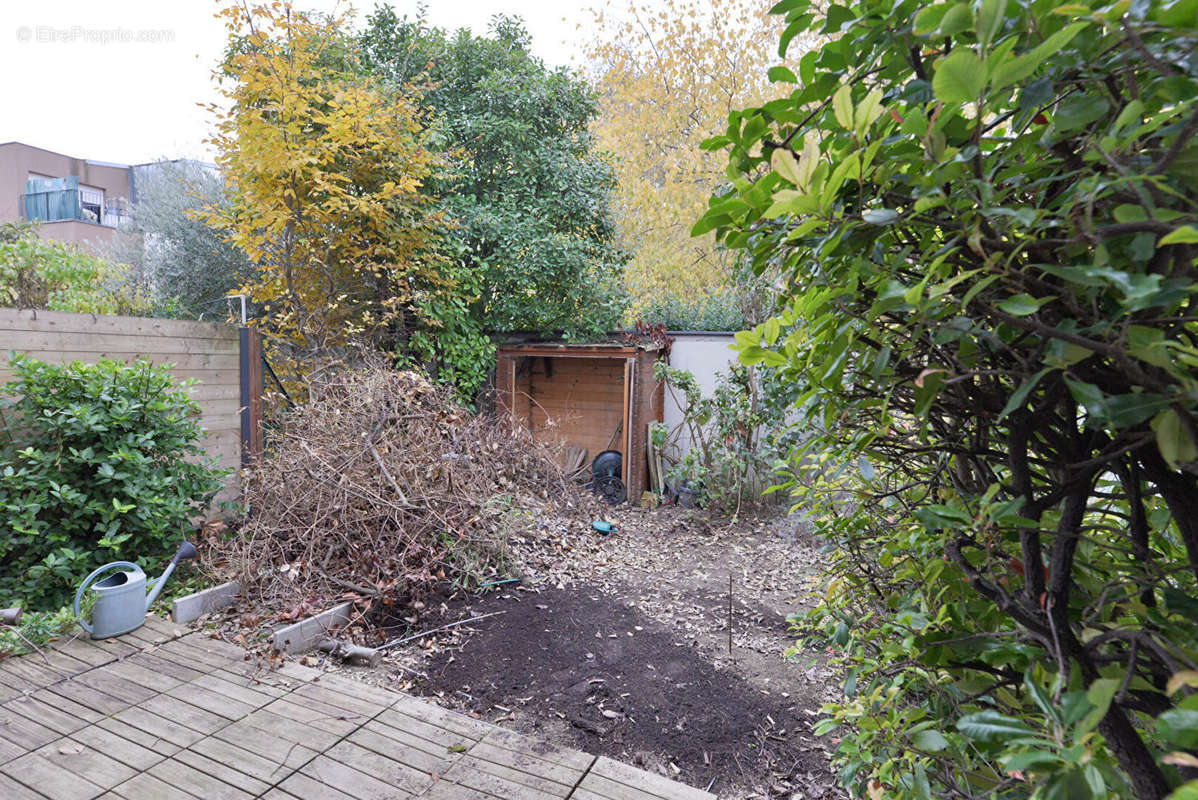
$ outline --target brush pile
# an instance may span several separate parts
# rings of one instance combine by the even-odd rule
[[[506,558],[505,538],[529,528],[534,514],[554,505],[578,507],[586,502],[560,467],[558,448],[534,442],[527,432],[469,412],[450,401],[448,392],[417,373],[373,367],[343,373],[330,381],[308,403],[286,415],[280,430],[271,433],[269,452],[247,478],[248,519],[225,549],[228,563],[250,595],[266,609],[317,608],[342,599],[380,601],[383,606],[416,606],[437,582],[455,581],[464,586],[501,576]]]

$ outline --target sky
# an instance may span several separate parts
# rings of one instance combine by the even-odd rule
[[[215,0],[0,0],[0,74],[4,75],[4,109],[0,113],[0,142],[17,141],[82,158],[130,165],[165,158],[212,158],[204,141],[209,132],[210,114],[203,106],[219,101],[210,75],[226,41],[223,21],[215,18]],[[431,24],[451,28],[466,27],[483,34],[493,14],[504,13],[522,16],[533,39],[533,51],[553,66],[578,63],[579,22],[590,17],[584,9],[598,3],[536,0],[429,0],[426,13]],[[321,10],[345,9],[347,4],[333,0],[296,0],[297,8]],[[390,0],[399,15],[416,16],[417,0]],[[359,20],[375,7],[375,0],[358,0]]]

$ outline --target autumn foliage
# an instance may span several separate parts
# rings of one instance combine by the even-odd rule
[[[250,257],[256,271],[242,290],[266,308],[265,328],[310,366],[336,355],[353,342],[392,345],[422,321],[418,308],[422,295],[446,288],[438,273],[434,248],[439,222],[422,187],[441,165],[441,157],[426,146],[418,92],[411,86],[386,86],[355,71],[353,51],[344,45],[340,19],[310,16],[279,2],[257,6],[232,5],[222,11],[230,36],[230,51],[218,74],[228,110],[213,108],[217,121],[213,143],[232,198],[227,208],[209,208],[206,219]]]
[[[594,11],[594,35],[585,51],[597,82],[602,110],[594,126],[599,147],[612,154],[618,179],[617,216],[622,244],[634,253],[627,270],[627,282],[634,299],[633,317],[656,296],[692,296],[715,293],[732,282],[734,254],[716,244],[714,234],[691,239],[691,225],[705,211],[710,193],[726,181],[726,158],[700,149],[700,142],[725,131],[729,112],[747,105],[757,105],[786,93],[767,80],[767,67],[776,61],[775,49],[782,21],[769,15],[769,0],[716,0],[702,3],[692,0],[665,5],[632,0],[627,7]]]

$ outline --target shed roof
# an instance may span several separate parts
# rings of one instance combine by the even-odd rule
[[[639,352],[655,352],[661,348],[655,343],[646,341],[633,343],[611,342],[585,343],[541,342],[528,342],[501,344],[496,347],[500,355],[518,356],[561,357],[633,357]]]

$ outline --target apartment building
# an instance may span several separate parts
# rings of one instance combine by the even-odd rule
[[[73,157],[18,142],[0,143],[0,223],[19,220],[35,220],[39,222],[39,233],[43,239],[73,243],[94,252],[100,252],[122,234],[118,229],[128,221],[134,194],[134,170],[129,166]]]

